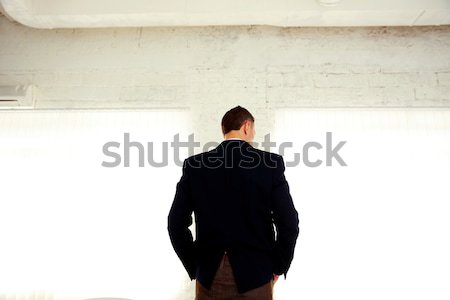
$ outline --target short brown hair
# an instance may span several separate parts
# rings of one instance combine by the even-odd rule
[[[222,131],[224,135],[232,130],[239,130],[244,123],[245,121],[249,120],[253,122],[254,122],[254,118],[252,114],[246,109],[240,106],[237,106],[233,108],[226,112],[222,119],[221,126],[222,124]]]

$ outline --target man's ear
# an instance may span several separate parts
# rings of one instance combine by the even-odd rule
[[[251,126],[251,125],[249,121],[247,121],[249,120],[245,121],[244,126],[244,133],[247,134],[248,134],[249,130],[250,132]]]

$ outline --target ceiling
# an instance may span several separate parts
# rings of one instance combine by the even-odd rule
[[[134,0],[121,1],[100,0],[0,0],[0,10],[10,18],[27,26],[38,28],[75,28],[98,27],[132,27],[155,26],[196,26],[219,25],[269,25],[286,27],[291,26],[403,26],[438,25],[450,24],[450,0],[379,0],[375,1],[363,0],[217,0]]]

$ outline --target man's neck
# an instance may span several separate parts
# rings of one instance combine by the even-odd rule
[[[242,138],[236,137],[231,137],[229,138],[224,139],[226,140],[244,140]]]

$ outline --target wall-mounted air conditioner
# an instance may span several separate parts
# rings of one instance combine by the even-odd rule
[[[27,109],[34,108],[35,100],[35,87],[32,85],[24,86],[18,85],[16,86],[0,86],[0,109]]]

